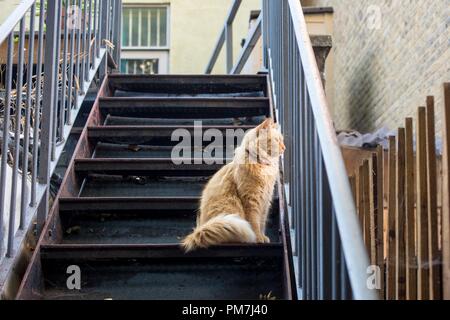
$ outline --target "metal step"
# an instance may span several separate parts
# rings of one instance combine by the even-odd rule
[[[125,125],[140,125],[144,126],[149,125],[170,125],[185,126],[194,125],[194,121],[200,120],[187,114],[186,113],[185,118],[181,119],[171,118],[137,118],[121,116],[115,116],[107,115],[105,119],[104,126],[114,125],[122,126]],[[245,125],[254,126],[258,125],[264,121],[265,116],[255,116],[256,117],[220,118],[207,118],[203,117],[201,120],[203,125],[216,126],[214,125],[220,126],[227,125],[225,126],[241,125]]]
[[[135,117],[158,118],[173,118],[182,119],[188,117],[200,120],[204,118],[222,118],[266,116],[270,116],[270,102],[268,98],[117,98],[101,98],[99,108],[103,115]]]
[[[114,210],[104,202],[96,202],[93,210],[94,202],[86,205],[74,207],[73,202],[69,209],[66,201],[61,202],[60,220],[61,224],[61,236],[60,243],[65,244],[177,244],[192,231],[196,224],[197,210],[199,201],[195,201],[195,205],[179,205],[170,210],[166,206],[158,207],[154,202],[150,205],[146,201],[146,209],[142,207],[136,210],[136,205],[132,204],[133,198],[126,202],[122,201],[120,210]],[[267,234],[273,243],[280,243],[279,228],[279,214],[278,207],[274,205],[267,226]],[[178,199],[171,198],[175,203]]]
[[[278,299],[283,299],[284,285],[282,267],[282,245],[241,246],[226,246],[197,251],[186,256],[177,245],[43,245],[40,251],[42,271],[44,283],[41,299],[82,299],[86,300],[121,299],[139,300],[184,299],[202,300],[207,299],[245,299],[256,300],[270,292]],[[67,267],[76,264],[80,269],[82,280],[81,290],[67,290]]]
[[[227,94],[251,92],[262,92],[267,93],[267,77],[263,75],[242,75],[238,76],[230,75],[156,75],[152,76],[144,75],[130,75],[114,74],[109,76],[109,86],[113,94],[116,90],[136,92],[168,94],[188,94],[192,95],[199,94]]]
[[[217,172],[224,164],[213,164],[209,165],[203,164],[176,164],[170,159],[149,159],[117,158],[106,159],[95,158],[93,159],[76,159],[74,166],[76,173],[83,177],[91,173],[124,176],[136,175],[149,176],[210,176]],[[196,161],[203,162],[203,159],[193,159],[192,162]],[[191,161],[189,158],[187,161]]]
[[[223,137],[223,144],[227,142],[225,138],[228,135],[232,137],[234,133],[239,133],[241,137],[249,130],[255,126],[211,126],[207,125],[203,126],[179,126],[175,125],[155,126],[108,126],[88,127],[88,137],[91,142],[95,143],[102,142],[109,143],[141,145],[149,144],[161,146],[164,145],[175,145],[179,143],[179,138],[171,140],[174,133],[179,130],[183,130],[183,132],[189,133],[192,138],[196,137],[200,138],[202,145],[209,145],[212,141],[206,141],[202,138],[205,131],[212,130],[216,130],[220,131]]]
[[[178,197],[83,197],[77,198],[73,197],[61,197],[59,200],[59,212],[71,211],[105,212],[103,211],[116,212],[137,210],[150,211],[154,210],[163,211],[190,210],[194,210],[198,209],[200,198],[198,197],[187,197],[182,196]]]
[[[80,193],[80,197],[146,197],[150,196],[155,197],[164,197],[181,195],[191,197],[199,197],[204,187],[208,180],[208,177],[160,177],[130,176],[126,177],[103,175],[91,175],[86,178]]]

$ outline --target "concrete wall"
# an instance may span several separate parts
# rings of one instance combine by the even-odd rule
[[[0,14],[0,26],[5,21],[14,10],[18,4],[19,5],[21,2],[21,0],[0,0],[0,9],[1,7]]]
[[[224,23],[227,14],[232,2],[231,0],[171,0],[167,1],[155,0],[123,0],[124,4],[130,3],[135,4],[141,3],[146,4],[170,4],[170,20],[170,73],[175,74],[193,74],[204,73],[205,69]],[[249,26],[250,12],[260,8],[260,0],[244,0],[236,18],[233,29],[234,49],[234,60],[238,57],[241,47],[241,40],[247,36]],[[213,73],[225,73],[225,66],[224,51],[223,49]]]
[[[304,12],[307,25],[308,31],[310,35],[333,36],[333,13],[326,10],[320,12],[313,10],[305,10]],[[330,110],[331,114],[334,114],[334,102],[335,92],[334,87],[335,83],[334,72],[334,64],[335,56],[334,51],[330,51],[327,57],[325,67],[325,91],[327,98],[328,106]]]
[[[356,129],[362,131],[371,131],[383,126],[393,129],[403,125],[405,116],[415,116],[417,107],[425,104],[426,95],[435,95],[437,105],[437,131],[441,134],[441,121],[443,109],[442,83],[450,80],[450,0],[415,1],[406,0],[304,0],[302,5],[332,6],[334,10],[334,31],[333,48],[335,55],[334,71],[335,75],[334,118],[338,129]]]

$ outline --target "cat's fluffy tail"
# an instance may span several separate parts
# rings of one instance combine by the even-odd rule
[[[204,224],[198,227],[182,241],[182,246],[187,253],[198,248],[207,248],[216,245],[230,243],[256,243],[256,236],[248,221],[245,220],[237,214],[223,214],[213,218]]]

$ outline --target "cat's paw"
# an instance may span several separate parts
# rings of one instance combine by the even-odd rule
[[[263,244],[268,243],[270,243],[270,239],[266,236],[264,235],[262,235],[257,238],[257,243]]]

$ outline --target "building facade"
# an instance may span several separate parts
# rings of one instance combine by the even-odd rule
[[[334,98],[334,117],[337,129],[354,129],[364,132],[375,130],[381,127],[393,129],[403,125],[405,117],[416,115],[417,106],[425,105],[424,97],[434,94],[436,101],[437,132],[442,135],[443,89],[442,83],[450,81],[450,0],[421,1],[399,0],[302,0],[303,6],[333,6]]]
[[[167,74],[197,74],[205,71],[207,61],[211,55],[231,4],[232,0],[158,0],[123,0],[122,38],[122,52],[121,71],[126,73]],[[242,39],[246,38],[248,30],[251,11],[260,9],[260,0],[244,0],[235,21],[233,29],[234,53],[235,60],[240,51]],[[214,73],[225,73],[225,65],[224,52],[222,52],[217,63]]]

